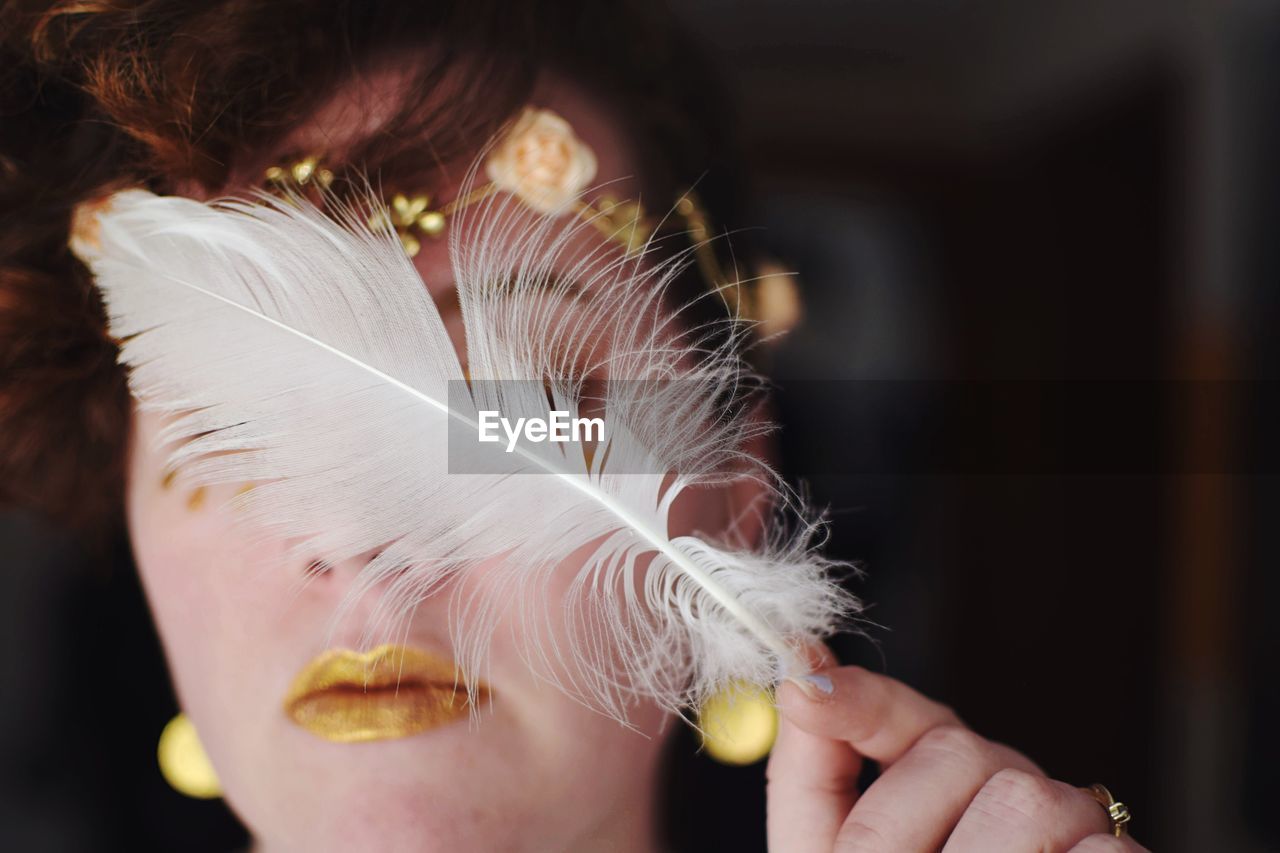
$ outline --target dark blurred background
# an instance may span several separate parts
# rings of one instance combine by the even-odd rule
[[[801,277],[808,319],[773,355],[784,434],[782,462],[831,513],[834,551],[867,570],[858,587],[878,628],[835,644],[843,659],[886,671],[949,703],[981,733],[1027,752],[1053,776],[1082,785],[1101,780],[1133,808],[1135,836],[1157,851],[1280,850],[1280,740],[1280,630],[1267,608],[1280,597],[1273,561],[1279,554],[1275,379],[1278,249],[1270,230],[1280,206],[1280,3],[1237,0],[685,0],[679,12],[712,48],[739,100],[743,149],[758,180],[758,238]],[[187,800],[168,789],[155,769],[155,736],[176,709],[124,548],[114,565],[67,572],[84,557],[36,521],[0,519],[0,555],[19,571],[1,571],[0,819],[11,850],[227,850],[244,838],[221,804]],[[675,840],[691,850],[762,850],[762,768],[727,769],[695,756],[688,736],[675,763]]]

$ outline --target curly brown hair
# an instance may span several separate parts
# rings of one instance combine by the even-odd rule
[[[243,159],[271,151],[342,81],[390,55],[404,55],[413,75],[393,113],[342,154],[345,161],[393,182],[427,182],[435,165],[474,148],[526,103],[539,70],[557,70],[610,103],[638,147],[645,189],[671,199],[677,187],[711,173],[699,190],[719,222],[727,222],[735,185],[722,104],[705,65],[653,2],[598,3],[579,0],[205,0],[8,0],[0,6],[0,505],[32,509],[85,532],[115,529],[120,522],[130,406],[125,376],[107,334],[103,307],[87,271],[66,249],[71,212],[77,204],[122,184],[142,184],[159,193],[194,184],[216,193]]]

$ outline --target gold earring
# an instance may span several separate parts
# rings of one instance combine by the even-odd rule
[[[180,793],[196,799],[211,799],[220,797],[222,792],[216,773],[200,741],[194,726],[185,714],[179,713],[162,730],[157,748],[157,758],[162,775],[171,786]]]
[[[758,685],[741,682],[733,682],[706,701],[698,711],[698,725],[706,753],[721,763],[738,766],[752,764],[764,758],[772,748],[778,730],[778,716],[771,691]]]

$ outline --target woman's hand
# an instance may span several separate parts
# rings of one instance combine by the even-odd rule
[[[801,683],[783,683],[776,694],[781,716],[779,735],[768,765],[768,832],[770,853],[866,852],[901,853],[942,850],[946,853],[1009,851],[1072,851],[1076,853],[1132,853],[1146,849],[1129,839],[1111,835],[1109,817],[1087,791],[1050,779],[1029,760],[1008,747],[988,741],[967,729],[950,709],[926,698],[899,682],[854,666],[821,669]],[[856,784],[864,758],[879,763],[881,776],[861,795]]]

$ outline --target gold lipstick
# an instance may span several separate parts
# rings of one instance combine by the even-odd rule
[[[407,737],[451,722],[467,714],[469,705],[461,671],[450,661],[418,649],[395,645],[383,645],[365,653],[332,648],[310,661],[292,682],[283,704],[286,715],[296,724],[319,737],[341,744]]]

